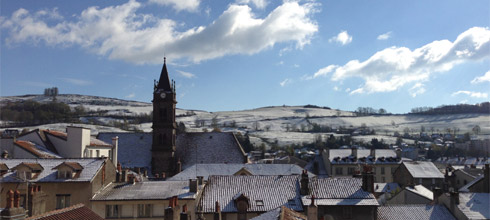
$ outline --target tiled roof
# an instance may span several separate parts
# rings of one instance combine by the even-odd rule
[[[459,193],[459,202],[458,207],[465,216],[469,219],[490,219],[490,193]]]
[[[103,147],[107,147],[111,148],[113,147],[112,144],[109,144],[101,140],[99,140],[95,138],[91,137],[90,142],[90,146]]]
[[[34,171],[40,171],[44,170],[44,167],[38,163],[36,162],[22,162],[16,165],[16,166],[11,169],[16,171],[17,167],[21,166],[25,166]]]
[[[0,163],[5,163],[9,167],[15,167],[22,163],[26,164],[37,163],[45,169],[31,182],[88,182],[92,180],[97,172],[101,168],[104,163],[105,159],[101,158],[85,158],[75,159],[53,158],[45,159],[39,158],[37,159],[0,159]],[[83,168],[78,178],[70,179],[57,179],[57,169],[52,169],[64,162],[76,162],[80,164]],[[23,181],[17,178],[16,172],[11,171],[4,175],[0,182],[21,182]]]
[[[79,204],[65,208],[44,213],[39,215],[30,217],[25,220],[68,220],[66,219],[75,220],[102,220],[104,219],[82,204]]]
[[[430,190],[426,188],[422,185],[415,185],[414,187],[410,187],[410,186],[405,187],[405,189],[409,191],[425,198],[431,200],[433,200],[433,192]]]
[[[181,159],[183,170],[195,164],[226,163],[232,164],[245,163],[247,159],[241,147],[236,140],[233,133],[223,132],[200,132],[196,133],[186,133],[177,135],[175,156]],[[118,153],[118,160],[123,167],[145,167],[151,170],[151,163],[152,133],[107,133],[101,132],[97,138],[103,141],[110,142],[114,136],[119,136]]]
[[[251,219],[252,220],[307,220],[307,217],[304,215],[288,208],[284,206],[281,206],[281,207],[274,209]]]
[[[387,206],[379,206],[377,210],[377,219],[380,220],[455,220],[454,216],[451,214],[447,208],[441,205],[391,205]]]
[[[376,183],[374,184],[374,188],[376,193],[382,193],[391,192],[395,190],[400,187],[399,186],[398,183],[394,183],[395,182],[391,183]]]
[[[412,162],[403,162],[403,164],[407,169],[414,179],[415,178],[444,178],[444,176],[439,170],[432,162],[420,161],[414,161]]]
[[[218,201],[222,212],[237,212],[237,208],[233,199],[235,195],[242,194],[249,198],[250,204],[246,212],[267,212],[283,205],[297,211],[303,211],[299,191],[298,175],[292,176],[210,176],[207,184],[204,189],[203,195],[200,201],[200,205],[203,213],[211,213],[215,211],[215,202]],[[262,200],[263,205],[257,204],[258,200]]]
[[[67,133],[59,131],[49,130],[44,130],[42,131],[46,134],[49,134],[57,137],[62,139],[66,141],[67,139]]]
[[[224,163],[234,164],[247,163],[247,156],[239,144],[232,132],[197,132],[195,133],[184,133],[177,136],[176,145],[176,157],[181,159],[182,165],[182,169],[185,169],[195,164]]]
[[[59,166],[64,165],[69,167],[74,170],[79,171],[80,171],[84,168],[77,162],[64,162],[59,165],[53,168],[53,169],[57,169]]]
[[[18,140],[13,143],[26,151],[40,158],[60,158],[60,156],[52,152],[46,148],[42,146],[29,141],[26,141]]]
[[[233,175],[239,171],[244,168],[253,175],[298,175],[302,173],[303,169],[297,165],[289,164],[196,164],[175,175],[168,180],[184,180],[195,179],[199,176],[203,176],[206,181],[210,175]],[[316,175],[309,173],[310,178]]]
[[[377,206],[378,204],[373,194],[366,191],[362,190],[362,178],[310,178],[309,187],[310,185],[310,195],[306,196],[303,196],[302,201],[305,206],[311,204],[311,195],[315,195],[315,202],[318,206],[325,205],[373,205]]]
[[[370,164],[397,164],[401,162],[401,158],[397,158],[396,152],[394,150],[386,149],[375,149],[375,158],[370,156],[371,150],[363,149],[358,149],[356,158],[352,153],[352,149],[329,149],[329,159],[332,164],[356,164],[360,163],[365,164],[365,163]]]
[[[177,195],[179,199],[196,199],[196,193],[189,192],[189,181],[150,181],[148,182],[137,182],[133,184],[123,183],[117,184],[113,183],[109,185],[99,193],[95,195],[92,201],[109,201],[132,200],[165,200]]]

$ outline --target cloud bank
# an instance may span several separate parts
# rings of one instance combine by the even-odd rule
[[[486,82],[490,82],[490,71],[487,71],[484,75],[479,77],[475,77],[471,82],[472,84],[476,84]]]
[[[412,96],[425,92],[421,84],[416,87],[416,83],[421,83],[427,80],[435,73],[449,71],[456,65],[465,62],[486,59],[490,57],[490,29],[481,27],[474,27],[465,31],[458,36],[455,41],[443,40],[435,41],[413,50],[405,47],[391,47],[377,52],[365,61],[351,60],[342,66],[334,65],[330,65],[320,69],[309,78],[315,78],[331,74],[331,81],[338,81],[353,77],[363,78],[364,82],[358,89],[352,90],[350,94],[363,93],[389,92],[394,91],[408,84],[415,84],[412,88]]]
[[[469,91],[457,91],[452,94],[452,96],[456,96],[462,94],[469,96],[473,98],[487,98],[488,96],[488,94],[486,93],[477,92]]]
[[[254,54],[280,43],[289,42],[295,42],[297,50],[310,43],[311,38],[318,30],[318,25],[309,17],[317,11],[317,4],[311,3],[286,2],[274,9],[264,18],[256,18],[250,7],[246,5],[231,4],[217,19],[207,26],[201,26],[182,31],[177,30],[178,22],[170,19],[159,18],[151,14],[143,14],[136,11],[143,6],[138,2],[131,0],[125,4],[103,8],[90,7],[74,17],[74,21],[65,20],[60,16],[55,20],[47,17],[46,13],[32,12],[22,9],[15,11],[9,18],[0,16],[0,24],[8,44],[19,44],[23,43],[38,44],[43,43],[49,46],[65,47],[70,46],[79,46],[99,55],[135,63],[160,63],[164,52],[173,59],[184,58],[194,62],[211,59],[233,54]],[[164,4],[169,4],[181,10],[188,10],[195,6],[178,6],[180,1],[166,0],[152,0]],[[192,2],[200,2],[188,0],[187,3]]]

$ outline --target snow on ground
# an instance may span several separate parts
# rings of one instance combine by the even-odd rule
[[[10,128],[8,129],[16,129],[20,130],[25,129],[31,130],[38,129],[47,129],[66,132],[66,128],[69,126],[82,127],[87,128],[91,130],[91,135],[96,135],[100,132],[128,132],[121,129],[113,127],[96,125],[85,124],[65,123],[56,123],[54,124],[48,124],[37,126],[24,127]]]

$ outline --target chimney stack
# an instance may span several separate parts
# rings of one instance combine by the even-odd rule
[[[434,192],[433,195],[433,204],[439,204],[439,197],[443,194],[443,190],[439,187],[435,187],[433,191]]]
[[[370,151],[370,157],[371,155],[374,159],[372,160],[375,160],[376,156],[376,151],[373,147]]]
[[[311,204],[308,206],[307,211],[307,219],[310,220],[318,220],[318,208],[316,204],[315,203],[315,198],[313,194],[311,197]]]
[[[198,185],[198,181],[194,179],[189,179],[189,192],[193,193],[197,193]]]
[[[118,136],[112,138],[112,142],[113,148],[111,154],[112,152],[112,161],[114,165],[119,164],[118,161]]]
[[[374,175],[373,177],[372,167],[368,165],[364,165],[363,167],[362,176],[362,189],[365,191],[372,193],[374,193]]]
[[[198,184],[198,185],[202,185],[203,183],[203,176],[197,176]]]
[[[126,169],[122,171],[122,174],[120,178],[120,182],[126,182],[127,180],[127,175],[128,169],[127,171]]]
[[[218,201],[216,201],[215,206],[214,220],[222,220],[220,205]]]
[[[351,152],[353,153],[351,153],[353,157],[356,157],[357,159],[358,155],[358,149],[356,147],[352,147]]]
[[[26,210],[19,205],[20,196],[20,192],[18,191],[9,190],[7,193],[7,201],[6,208],[1,211],[0,214],[0,219],[18,220],[22,220],[26,218]]]
[[[307,172],[307,170],[303,170],[301,175],[300,186],[300,194],[303,195],[308,195],[309,193],[309,180]]]
[[[183,205],[182,212],[180,214],[180,220],[190,220],[190,216],[187,212],[187,205]]]
[[[7,193],[7,208],[6,206],[7,210],[9,208],[13,208],[14,206],[14,194],[13,190],[9,190]]]

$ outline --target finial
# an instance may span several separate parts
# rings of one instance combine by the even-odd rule
[[[166,57],[164,55],[164,65],[166,62]]]

